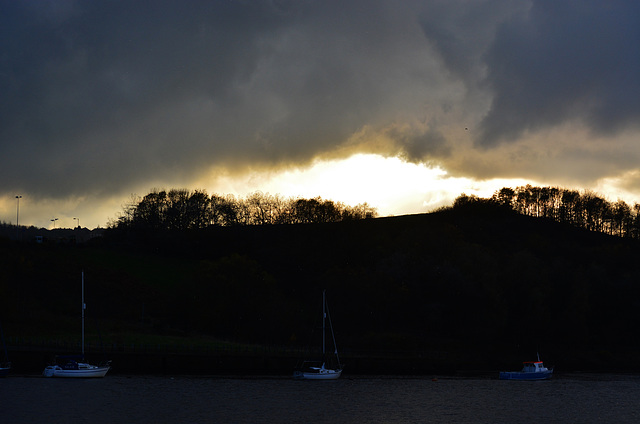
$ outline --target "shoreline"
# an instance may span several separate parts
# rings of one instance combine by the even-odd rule
[[[86,353],[87,362],[98,363],[107,360],[113,361],[110,374],[127,375],[172,375],[267,376],[290,375],[301,356],[272,353],[234,353],[224,354],[214,353],[138,352],[111,352],[103,353],[92,351]],[[346,374],[365,376],[379,375],[410,376],[425,376],[476,377],[496,375],[501,371],[516,369],[520,365],[519,360],[511,355],[502,360],[490,359],[472,354],[465,355],[460,352],[451,352],[448,358],[428,359],[428,355],[420,356],[410,355],[342,354],[341,358]],[[632,350],[614,353],[590,352],[582,350],[578,352],[567,351],[543,359],[546,365],[553,368],[559,374],[580,373],[631,374],[640,374],[636,358],[637,353]],[[9,357],[12,363],[12,374],[39,374],[61,352],[46,348],[22,350],[9,348]],[[571,358],[572,361],[558,360],[562,357]]]

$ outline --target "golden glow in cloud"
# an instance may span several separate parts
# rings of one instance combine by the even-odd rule
[[[377,209],[380,216],[398,215],[428,212],[443,206],[450,206],[455,198],[463,193],[489,197],[497,190],[505,186],[514,186],[526,184],[525,180],[507,179],[480,182],[465,178],[448,177],[446,172],[440,168],[407,162],[395,157],[388,158],[374,154],[356,154],[348,158],[326,161],[317,161],[307,168],[283,171],[279,173],[269,172],[254,172],[243,176],[219,178],[208,191],[223,194],[232,194],[243,196],[256,191],[289,197],[297,197],[310,198],[319,196],[325,199],[342,202],[352,206],[366,202]]]
[[[482,181],[459,177],[451,177],[441,168],[408,162],[396,157],[386,157],[375,154],[356,154],[344,159],[317,160],[308,167],[275,171],[252,171],[236,175],[223,175],[217,173],[185,185],[177,185],[167,182],[159,182],[155,185],[138,189],[133,196],[143,196],[155,188],[161,189],[186,188],[190,190],[206,189],[209,194],[244,196],[256,191],[284,197],[297,197],[308,198],[319,197],[353,206],[364,202],[377,209],[379,216],[388,216],[431,212],[443,206],[451,206],[456,197],[463,193],[487,198],[502,187],[516,187],[528,184],[543,186],[547,184],[521,179],[492,179]],[[95,199],[78,199],[56,202],[34,199],[27,196],[20,199],[20,225],[54,228],[51,219],[58,218],[55,228],[71,228],[79,224],[87,228],[105,227],[110,219],[116,218],[122,211],[124,205],[132,201],[132,193],[103,200],[103,208],[94,209]],[[620,178],[601,179],[594,189],[597,193],[605,193],[609,201],[624,199],[627,203],[640,201],[632,195],[633,189],[625,186],[636,185],[640,178],[636,172]],[[15,224],[17,203],[13,196],[0,198],[0,210],[3,222]]]
[[[282,196],[308,198],[319,197],[353,206],[364,202],[377,209],[379,216],[388,216],[429,212],[443,206],[450,206],[456,197],[463,193],[489,197],[497,190],[505,186],[513,187],[528,183],[523,180],[493,180],[481,182],[465,178],[450,177],[440,168],[407,162],[397,157],[385,157],[374,154],[356,154],[344,159],[318,160],[306,168],[289,169],[281,171],[252,171],[242,174],[212,176],[186,184],[177,184],[166,181],[135,189],[132,193],[103,199],[101,208],[95,208],[96,199],[78,198],[58,201],[31,198],[25,195],[20,201],[20,225],[54,228],[51,219],[57,218],[56,228],[71,228],[79,224],[87,228],[105,227],[110,219],[116,219],[132,196],[143,196],[155,188],[161,189],[186,188],[190,190],[206,189],[209,194],[245,196],[256,191]],[[0,210],[3,222],[15,224],[16,216],[16,200],[11,196],[0,199]]]

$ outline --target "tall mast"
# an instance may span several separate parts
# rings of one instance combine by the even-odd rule
[[[326,307],[326,314],[329,322],[329,326],[331,331],[332,336],[332,340],[334,348],[334,353],[336,357],[338,364],[339,367],[341,367],[339,358],[338,351],[332,324],[330,313],[328,309],[328,304]],[[326,306],[326,302],[325,300],[325,304]]]
[[[326,309],[326,302],[325,298],[326,290],[323,290],[323,297],[322,304],[323,302],[323,307],[322,314],[323,312],[322,321],[322,347],[323,359],[324,361],[325,351],[325,329]]]
[[[84,327],[85,311],[86,307],[84,299],[84,271],[82,271],[82,291],[81,289],[82,295],[81,315],[82,327],[82,356],[84,359]]]

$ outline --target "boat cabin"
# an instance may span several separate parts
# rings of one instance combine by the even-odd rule
[[[535,361],[537,362],[524,362],[522,372],[541,372],[548,371],[546,370],[548,369],[543,366],[543,362],[539,361]]]

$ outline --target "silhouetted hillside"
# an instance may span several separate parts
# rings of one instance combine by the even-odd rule
[[[117,341],[133,335],[161,334],[190,337],[204,336],[237,341],[275,345],[307,345],[310,329],[317,325],[321,289],[326,288],[339,346],[346,350],[395,353],[437,351],[473,356],[503,352],[507,355],[534,355],[537,348],[560,364],[566,352],[586,351],[595,366],[634,367],[624,356],[640,349],[635,330],[640,322],[640,265],[637,260],[640,249],[636,241],[595,233],[541,219],[524,216],[497,206],[477,203],[427,214],[322,224],[219,227],[190,232],[126,232],[107,230],[104,237],[83,245],[31,245],[2,242],[0,303],[5,334],[43,337],[76,332],[81,268],[85,270],[88,315],[97,320],[104,338]]]

